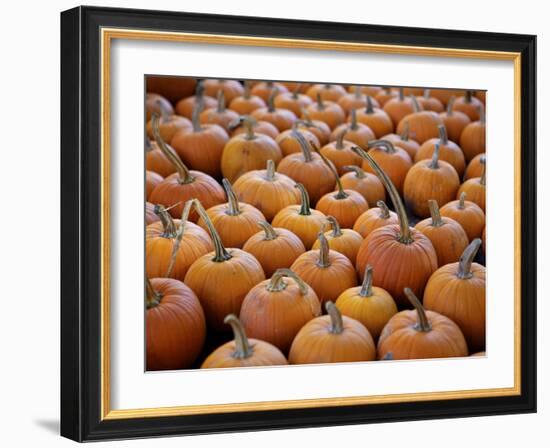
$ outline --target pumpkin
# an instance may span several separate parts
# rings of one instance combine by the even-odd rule
[[[384,140],[375,140],[368,143],[371,148],[368,152],[371,157],[379,164],[389,177],[400,193],[403,191],[403,185],[408,172],[411,168],[413,164],[409,154],[403,149],[398,146],[394,146],[391,142]],[[368,162],[363,162],[362,167],[366,172],[376,173]]]
[[[155,206],[154,212],[161,220],[146,227],[145,254],[145,267],[147,276],[152,277],[174,278],[183,281],[190,266],[200,257],[212,251],[214,247],[209,235],[199,226],[187,220],[191,208],[192,202],[188,201],[185,206],[181,219],[174,221],[166,209],[161,206]]]
[[[171,142],[172,138],[178,131],[183,130],[189,130],[192,126],[191,121],[183,116],[173,115],[161,115],[159,126],[159,132],[164,141]],[[147,123],[146,128],[147,136],[150,138],[154,138],[152,130],[152,122],[150,119]]]
[[[457,195],[459,199],[462,193],[466,193],[469,200],[475,203],[485,212],[486,196],[486,159],[483,155],[480,159],[483,169],[480,177],[471,178],[467,180],[462,184],[458,190]]]
[[[259,121],[247,115],[239,117],[239,119],[232,123],[231,127],[232,131],[231,135],[236,136],[242,134],[248,133],[248,124],[244,124],[248,120],[254,132],[258,134],[264,134],[270,137],[275,140],[279,134],[279,130],[271,123],[266,121]]]
[[[146,170],[155,172],[159,174],[163,177],[166,177],[176,172],[176,169],[172,162],[166,157],[162,151],[154,141],[152,142],[146,138],[145,141],[146,142],[145,149],[145,166]]]
[[[470,161],[466,168],[464,175],[464,181],[475,177],[481,177],[483,170],[483,165],[480,158],[485,157],[485,153],[480,153],[470,160]]]
[[[388,291],[398,304],[407,304],[407,300],[403,293],[403,289],[408,286],[420,295],[429,277],[437,267],[437,257],[434,247],[428,238],[416,229],[410,228],[407,214],[398,192],[388,176],[372,156],[361,149],[355,148],[357,152],[369,162],[384,185],[393,203],[399,219],[399,225],[385,225],[370,232],[361,245],[357,257],[356,267],[359,274],[363,275],[368,263],[373,267],[374,277],[374,284]]]
[[[398,93],[394,91],[389,87],[383,87],[379,92],[374,95],[374,98],[377,100],[381,107],[382,107],[390,100],[398,95]]]
[[[197,82],[195,79],[189,77],[169,76],[154,76],[148,75],[146,78],[146,92],[153,92],[161,95],[173,103],[175,103],[181,98],[186,97],[193,93]]]
[[[466,193],[462,192],[458,200],[452,201],[443,206],[440,211],[442,216],[451,218],[458,222],[464,229],[468,237],[469,241],[480,237],[485,226],[485,214],[481,208],[476,203],[466,200]]]
[[[167,159],[171,160],[177,172],[165,178],[152,192],[150,196],[150,202],[162,205],[170,209],[170,213],[176,218],[182,215],[184,206],[184,202],[190,199],[196,198],[202,201],[205,206],[210,207],[224,202],[225,198],[224,192],[220,185],[210,176],[200,171],[189,170],[176,154],[172,148],[165,144],[158,132],[158,124],[159,116],[155,115],[153,121],[153,130],[157,144]],[[198,215],[193,211],[190,215],[190,220],[196,222]]]
[[[321,303],[329,301],[335,301],[344,290],[357,285],[357,277],[353,266],[348,258],[344,255],[329,248],[328,240],[321,231],[318,236],[320,244],[320,248],[310,250],[299,256],[292,265],[290,269],[303,279],[306,283],[314,289]]]
[[[155,206],[155,205],[149,202],[146,202],[145,211],[145,225],[147,226],[152,223],[157,222],[160,220],[159,216],[154,212]]]
[[[359,89],[361,93],[374,97],[384,90],[383,89],[383,88],[379,86],[369,85],[362,85],[358,86],[349,86],[348,88],[348,92],[352,93]]]
[[[451,100],[452,99],[465,94],[465,90],[453,89],[444,88],[440,89],[431,89],[431,95],[439,100],[446,108]]]
[[[299,276],[289,269],[278,269],[271,277],[252,288],[243,301],[239,318],[246,332],[250,336],[272,344],[278,348],[284,353],[288,353],[293,340],[301,328],[308,322],[321,314],[321,307],[315,291],[304,282]]]
[[[193,128],[177,131],[171,141],[171,145],[185,164],[190,166],[194,169],[215,177],[221,176],[220,163],[225,146],[229,139],[229,136],[224,128],[216,124],[201,124],[199,120],[200,108],[200,104],[195,110],[192,119]]]
[[[462,112],[466,114],[472,121],[476,121],[480,119],[480,110],[484,109],[483,103],[479,99],[474,96],[474,92],[470,90],[465,91],[465,95],[460,97],[455,100],[453,106],[453,110]]]
[[[403,185],[403,192],[404,200],[415,215],[424,218],[430,215],[428,200],[432,199],[436,200],[438,204],[446,204],[454,199],[460,186],[460,181],[457,173],[453,166],[445,161],[439,160],[440,147],[440,143],[435,143],[435,147],[431,159],[423,160],[416,163],[408,172]]]
[[[240,82],[236,80],[214,79],[205,79],[204,82],[204,90],[206,95],[213,97],[218,97],[221,91],[222,95],[227,101],[229,103],[235,98],[244,94],[244,87]]]
[[[252,94],[261,97],[266,103],[275,90],[276,94],[288,92],[288,89],[282,84],[277,82],[269,81],[263,81],[254,85],[251,90]]]
[[[315,101],[319,97],[324,101],[336,102],[342,97],[347,94],[345,88],[340,85],[336,84],[314,84],[306,90],[306,95]]]
[[[307,191],[303,185],[298,183],[296,186],[299,190],[301,195],[301,205],[291,205],[284,208],[277,213],[272,222],[273,227],[281,227],[289,230],[300,238],[306,249],[310,249],[316,239],[324,224],[326,218],[324,214],[317,210],[311,209]]]
[[[399,224],[399,220],[397,214],[394,212],[389,210],[384,201],[381,200],[377,202],[377,207],[369,209],[361,215],[356,221],[352,229],[358,232],[364,239],[374,230],[380,227],[393,224]]]
[[[351,229],[342,229],[334,216],[327,216],[327,221],[328,227],[332,227],[332,230],[324,233],[329,245],[329,248],[346,256],[354,266],[356,259],[357,253],[364,238],[359,233]],[[311,249],[320,249],[320,241],[316,240]],[[327,226],[325,224],[322,229],[324,232]]]
[[[357,121],[357,112],[354,108],[350,113],[350,123],[344,123],[335,128],[331,135],[331,140],[337,140],[339,136],[343,133],[343,138],[347,141],[353,143],[366,150],[368,149],[368,142],[376,138],[373,131],[366,125]]]
[[[288,91],[292,92],[296,91],[299,93],[305,94],[312,84],[310,83],[298,82],[280,81],[279,84],[283,85]]]
[[[349,165],[353,165],[360,166],[363,160],[355,153],[351,149],[354,145],[354,143],[349,141],[343,140],[347,130],[343,130],[338,135],[336,141],[331,142],[321,148],[320,153],[328,159],[336,168],[338,175],[341,175],[345,173],[344,166]],[[311,142],[314,146],[316,145],[312,142]]]
[[[397,146],[403,149],[408,153],[412,160],[414,160],[419,149],[421,145],[416,141],[409,138],[409,129],[408,124],[406,124],[401,135],[393,133],[382,136],[381,140],[386,140],[390,142],[395,146]],[[367,148],[361,148],[366,150]]]
[[[322,98],[321,94],[318,94],[316,102],[306,107],[305,109],[312,120],[318,120],[326,123],[330,129],[333,129],[344,122],[346,117],[343,109],[336,103],[331,101],[327,101]]]
[[[167,99],[160,95],[155,93],[147,93],[145,100],[146,122],[150,120],[153,114],[155,113],[159,115],[174,115],[174,110],[172,105]]]
[[[415,97],[412,97],[412,103],[414,108],[414,112],[404,117],[397,126],[397,134],[402,134],[406,126],[408,126],[410,135],[420,144],[422,144],[431,138],[435,138],[439,136],[439,127],[442,123],[442,119],[438,113],[431,111],[422,111]]]
[[[485,114],[483,109],[480,109],[480,118],[478,121],[474,121],[467,125],[462,132],[460,138],[460,144],[465,156],[466,162],[470,161],[479,154],[486,152],[486,131]]]
[[[297,116],[300,116],[302,112],[302,109],[308,106],[314,102],[309,96],[299,92],[300,84],[298,86],[290,92],[284,92],[276,96],[274,100],[275,107],[290,110]]]
[[[460,328],[450,319],[443,315],[433,311],[426,311],[414,293],[410,288],[405,288],[405,293],[416,310],[404,310],[394,315],[388,322],[380,334],[377,347],[378,359],[382,359],[391,352],[393,359],[415,359],[461,357],[468,356],[468,347]]]
[[[262,108],[257,109],[251,113],[251,116],[257,120],[266,121],[272,123],[280,132],[292,128],[293,124],[297,119],[297,117],[291,110],[275,107],[274,102],[275,95],[277,94],[277,90],[273,90],[267,101],[267,106]]]
[[[315,135],[319,141],[320,145],[324,145],[328,143],[331,137],[331,130],[329,126],[324,122],[319,120],[312,120],[309,114],[305,108],[302,109],[301,119],[295,123],[297,130],[307,130]]]
[[[263,270],[257,259],[252,255],[240,249],[234,248],[229,249],[225,248],[217,231],[203,207],[197,199],[193,202],[200,216],[207,227],[214,244],[214,251],[199,258],[190,266],[185,277],[185,282],[196,294],[204,310],[208,326],[211,330],[220,332],[225,330],[224,317],[231,313],[238,314],[243,300],[250,289],[265,278]]]
[[[247,130],[246,134],[240,134],[233,137],[225,145],[221,159],[221,170],[224,177],[234,182],[241,176],[249,171],[263,169],[266,165],[267,161],[272,160],[276,165],[282,158],[282,153],[277,143],[270,137],[264,134],[258,134],[254,131],[251,121],[247,119],[243,122]]]
[[[381,182],[375,174],[366,172],[360,167],[353,165],[348,165],[343,167],[344,171],[349,171],[341,177],[340,181],[344,189],[354,190],[362,195],[365,199],[370,207],[374,207],[379,200],[385,200],[385,190]]]
[[[473,92],[475,97],[478,98],[485,106],[486,100],[486,91],[484,90],[478,90],[480,91],[475,91]]]
[[[227,109],[225,103],[224,92],[223,90],[219,90],[217,98],[217,106],[215,107],[209,108],[202,111],[199,118],[201,124],[207,125],[208,124],[214,124],[218,125],[228,132],[232,123],[239,118],[239,114],[231,109]]]
[[[291,346],[289,357],[289,364],[319,364],[349,362],[371,361],[376,359],[376,350],[374,342],[368,330],[358,321],[346,316],[342,316],[333,302],[329,301],[325,304],[328,315],[318,317],[308,322],[298,333]]]
[[[393,132],[394,128],[393,122],[389,115],[382,109],[376,108],[374,107],[371,96],[367,96],[366,103],[366,108],[356,110],[356,120],[361,123],[369,127],[378,139],[382,136]],[[350,116],[350,121],[354,118]]]
[[[377,340],[383,328],[392,316],[398,312],[396,304],[394,300],[388,292],[382,288],[373,286],[373,271],[371,266],[367,265],[363,278],[362,285],[347,289],[338,298],[335,304],[342,315],[352,318],[358,321],[366,327],[373,338]]]
[[[244,81],[244,91],[243,95],[233,98],[229,103],[229,108],[235,112],[240,115],[247,115],[251,113],[255,110],[267,106],[264,100],[258,96],[252,95],[250,90],[251,88],[249,81]]]
[[[275,140],[279,146],[282,152],[283,157],[295,153],[299,153],[302,151],[300,142],[296,139],[296,132],[301,134],[305,140],[313,143],[318,146],[320,145],[319,141],[315,134],[309,130],[305,129],[297,129],[296,122],[292,129],[289,129],[280,133]]]
[[[447,131],[449,138],[454,142],[459,142],[461,134],[464,129],[471,121],[469,117],[462,112],[453,110],[454,101],[455,101],[454,95],[449,101],[446,112],[440,112],[440,117]]]
[[[345,190],[342,185],[335,166],[332,162],[328,160],[322,152],[318,152],[324,162],[330,169],[336,181],[337,188],[336,192],[331,192],[326,194],[320,198],[316,205],[316,209],[327,215],[331,215],[335,217],[343,228],[352,228],[354,223],[361,214],[368,209],[368,204],[364,197],[359,193],[353,190]]]
[[[428,201],[431,217],[421,221],[416,224],[415,228],[420,231],[429,238],[436,251],[439,266],[458,261],[463,251],[468,245],[468,237],[461,225],[453,219],[448,217],[441,217],[440,211],[436,201],[431,199]]]
[[[238,319],[234,314],[230,314],[224,319],[224,323],[230,325],[233,332],[234,340],[223,344],[207,357],[201,366],[201,369],[242,367],[284,365],[288,364],[286,359],[277,347],[267,342],[255,339],[248,339],[244,329]]]
[[[439,113],[443,112],[445,109],[443,105],[440,100],[435,97],[431,96],[431,89],[425,89],[422,96],[417,96],[417,100],[423,110],[428,110],[433,111]]]
[[[278,172],[284,174],[293,179],[296,183],[300,183],[304,185],[312,202],[316,203],[322,196],[329,192],[333,191],[335,184],[335,180],[330,169],[324,162],[319,154],[311,151],[309,144],[297,130],[294,134],[295,139],[300,143],[301,153],[293,153],[283,158],[277,168]]]
[[[485,267],[477,263],[472,262],[482,242],[479,238],[475,238],[465,249],[458,262],[449,263],[441,267],[430,277],[424,293],[423,302],[425,308],[439,313],[454,321],[461,328],[471,353],[485,350],[486,308]]]
[[[240,201],[250,204],[260,210],[268,221],[271,221],[278,212],[289,205],[295,205],[300,203],[300,196],[299,192],[295,187],[295,182],[290,178],[284,174],[275,172],[275,163],[271,160],[267,160],[267,169],[249,171],[238,178],[234,184],[233,189]]]
[[[383,110],[389,115],[393,122],[396,127],[404,117],[416,111],[413,102],[417,100],[410,97],[405,97],[404,93],[403,88],[399,88],[397,97],[391,99],[384,104]],[[417,103],[420,110],[423,110],[422,106]]]
[[[257,222],[266,219],[260,211],[250,204],[239,202],[228,180],[225,177],[222,182],[224,188],[229,202],[211,207],[206,212],[211,222],[216,229],[220,237],[223,244],[228,247],[237,248],[242,248],[245,242],[253,235],[257,232]],[[198,225],[207,231],[207,224],[203,219],[199,219]]]
[[[361,87],[356,85],[352,92],[347,93],[339,98],[337,102],[341,107],[344,111],[346,115],[349,115],[353,110],[361,108],[365,105],[366,97],[367,95],[361,91]],[[377,100],[373,98],[371,98],[375,107],[380,107],[380,106]]]
[[[419,96],[424,94],[424,88],[420,87],[403,87],[403,92],[404,96]],[[399,87],[395,87],[396,90],[399,90]]]
[[[155,187],[163,181],[163,177],[155,172],[146,170],[145,194],[146,199],[148,199]]]
[[[454,167],[459,177],[462,178],[466,166],[463,152],[457,144],[449,140],[447,136],[446,130],[444,125],[439,125],[439,138],[430,139],[423,143],[419,149],[415,157],[415,162],[432,158],[436,144],[439,144],[440,151],[439,156],[440,160],[447,162]]]
[[[177,280],[165,278],[146,279],[146,314],[145,318],[146,348],[146,370],[161,370],[184,369],[190,367],[200,354],[206,337],[206,326],[204,314],[197,297],[189,287]]]
[[[216,107],[217,103],[216,99],[212,97],[204,95],[204,81],[198,81],[196,85],[195,95],[184,98],[178,101],[175,108],[178,115],[185,117],[192,120],[193,115],[193,111],[198,108],[203,109],[211,108]]]
[[[289,268],[296,259],[307,250],[299,237],[287,229],[281,228],[274,228],[266,221],[258,221],[258,224],[263,230],[251,236],[243,246],[243,250],[253,255],[261,264],[267,278],[272,276],[277,269],[284,268]]]

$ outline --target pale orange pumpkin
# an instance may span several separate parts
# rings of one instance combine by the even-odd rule
[[[196,108],[200,108],[202,110],[207,108],[216,107],[217,103],[216,99],[210,96],[204,95],[204,81],[197,81],[195,95],[180,99],[176,104],[176,111],[178,115],[183,116],[192,120],[193,112]]]
[[[458,200],[462,193],[466,193],[469,200],[475,203],[485,212],[486,202],[486,159],[484,155],[480,159],[483,169],[480,177],[471,178],[467,180],[462,184],[458,190],[457,195]]]
[[[340,97],[337,102],[348,116],[353,110],[358,109],[364,107],[366,100],[366,94],[361,91],[361,86],[354,86],[353,90]],[[375,107],[380,107],[380,105],[375,98],[371,98]]]
[[[468,164],[465,171],[464,176],[464,181],[475,177],[481,177],[483,170],[483,164],[480,162],[482,157],[485,157],[485,153],[480,153],[473,158]]]
[[[284,93],[288,91],[287,87],[281,83],[272,81],[261,81],[254,85],[251,90],[252,94],[260,97],[267,103],[270,97],[275,90],[275,95]]]
[[[302,112],[302,109],[308,106],[314,102],[310,97],[305,94],[299,92],[300,84],[298,84],[296,88],[291,91],[293,92],[285,92],[281,93],[275,97],[274,102],[276,108],[279,108],[291,110],[296,116],[300,116]]]
[[[431,95],[431,89],[425,89],[423,95],[416,97],[418,102],[423,110],[427,110],[432,111],[439,113],[443,112],[445,109],[441,101],[437,98]]]
[[[242,84],[236,80],[224,79],[204,79],[204,90],[206,95],[213,97],[218,97],[219,93],[221,92],[228,103],[232,101],[235,98],[244,94],[244,88]]]
[[[376,350],[374,342],[368,330],[358,321],[346,316],[342,316],[333,302],[329,300],[326,304],[327,316],[320,316],[308,322],[298,333],[292,344],[289,355],[289,364],[319,364],[349,362],[372,361],[376,359]]]
[[[454,167],[459,177],[462,178],[466,165],[464,155],[461,148],[455,143],[449,140],[447,136],[446,130],[444,125],[439,125],[439,138],[430,139],[423,143],[416,154],[415,158],[415,162],[432,158],[436,144],[439,144],[439,159],[449,163]]]
[[[413,101],[417,100],[410,97],[405,97],[404,93],[403,88],[398,88],[398,96],[387,101],[384,106],[383,109],[391,118],[395,127],[399,124],[404,117],[416,111]],[[417,103],[420,110],[423,110],[422,106]]]
[[[316,102],[310,105],[305,108],[311,119],[325,122],[332,130],[344,122],[346,117],[343,109],[336,103],[322,99],[321,94],[318,94]]]
[[[390,100],[398,95],[398,93],[394,91],[389,87],[383,87],[379,92],[374,95],[374,97],[382,107]]]
[[[174,110],[172,104],[164,97],[156,93],[147,93],[145,100],[146,122],[150,120],[153,114],[164,115],[174,115]]]
[[[355,145],[352,141],[343,140],[347,130],[342,130],[337,136],[336,141],[331,142],[321,148],[320,153],[328,159],[336,168],[338,175],[341,175],[345,173],[344,166],[349,165],[354,165],[359,166],[362,164],[362,160],[351,148]],[[318,147],[314,142],[311,142],[312,145]]]
[[[359,89],[361,93],[374,97],[384,90],[383,89],[383,88],[379,86],[371,85],[360,85],[356,86],[349,86],[348,88],[348,92],[352,93]]]
[[[331,130],[329,126],[324,122],[319,120],[312,120],[309,114],[305,108],[302,109],[301,119],[296,122],[296,129],[300,130],[303,129],[307,130],[315,135],[319,141],[320,145],[324,145],[328,143],[330,139],[331,135]]]
[[[480,111],[484,107],[482,102],[477,98],[473,94],[474,92],[470,90],[465,91],[465,95],[460,97],[455,100],[453,106],[453,110],[462,112],[466,114],[474,122],[480,119]]]
[[[342,97],[347,94],[345,88],[340,85],[336,84],[314,84],[306,90],[306,95],[315,101],[319,97],[324,101],[336,102]]]
[[[334,129],[331,135],[331,140],[337,140],[339,136],[343,133],[343,137],[345,140],[355,144],[365,150],[368,150],[368,142],[376,138],[373,131],[366,125],[357,121],[357,112],[354,108],[350,113],[350,123],[343,123]]]
[[[400,135],[395,133],[384,135],[380,140],[386,140],[391,142],[395,146],[399,147],[403,149],[408,153],[411,158],[411,160],[415,160],[415,157],[420,147],[419,143],[413,139],[409,139],[409,128],[408,123],[404,126],[403,131]],[[366,150],[367,148],[361,148]]]
[[[232,131],[231,135],[234,137],[235,136],[248,133],[248,124],[244,124],[248,120],[253,130],[256,134],[264,134],[270,137],[275,140],[279,134],[279,131],[273,124],[266,121],[261,121],[256,120],[248,115],[243,115],[245,116],[240,116],[238,120],[233,123],[231,127]]]
[[[297,120],[297,116],[290,110],[276,107],[274,103],[275,96],[278,90],[274,89],[269,97],[267,101],[267,106],[262,108],[256,109],[250,115],[257,120],[266,121],[272,123],[280,132],[292,128],[293,124]]]
[[[371,97],[367,95],[366,108],[356,110],[356,117],[357,121],[369,127],[375,135],[377,139],[384,135],[392,133],[394,129],[393,121],[387,113],[383,109],[375,108]],[[351,115],[349,121],[351,121]]]
[[[479,154],[486,152],[486,131],[485,114],[483,109],[480,109],[480,118],[478,121],[474,121],[467,125],[462,132],[460,138],[460,144],[465,156],[466,162],[468,162]]]
[[[465,94],[465,90],[455,89],[451,89],[443,88],[441,89],[431,89],[431,95],[436,98],[439,99],[446,108],[451,100],[452,99]]]
[[[356,221],[352,229],[358,232],[364,239],[374,230],[380,227],[393,224],[399,224],[399,219],[396,213],[392,211],[390,211],[384,201],[381,200],[377,202],[377,207],[369,209],[361,215]]]
[[[155,206],[155,205],[149,202],[146,202],[145,209],[145,225],[147,226],[151,224],[160,220],[159,216],[154,212]]]
[[[348,165],[343,167],[344,171],[349,171],[339,178],[344,189],[354,190],[362,195],[368,203],[369,207],[374,207],[379,200],[385,200],[385,190],[381,182],[375,174],[366,172],[360,167],[353,165]]]
[[[303,128],[299,129],[296,124],[292,128],[282,132],[277,136],[276,141],[280,148],[282,152],[283,157],[295,153],[299,153],[302,151],[300,142],[296,139],[296,133],[301,134],[305,140],[311,142],[317,146],[321,145],[317,137],[314,133],[309,130]]]
[[[168,76],[161,76],[147,75],[145,79],[146,83],[146,92],[153,92],[162,95],[172,103],[176,103],[181,98],[186,97],[193,93],[194,90],[197,83],[196,79],[190,77]]]
[[[155,187],[163,181],[163,177],[159,174],[153,171],[146,170],[145,189],[145,198],[148,199]]]
[[[397,133],[402,134],[407,125],[409,128],[409,134],[420,144],[422,144],[429,139],[438,137],[439,133],[439,127],[442,123],[442,119],[438,113],[431,111],[423,111],[414,97],[412,99],[414,112],[404,117],[397,126]]]
[[[159,128],[159,132],[164,141],[171,142],[172,139],[177,132],[183,129],[186,130],[191,130],[192,124],[190,120],[182,116],[176,115],[161,115],[160,119]],[[146,131],[149,138],[154,138],[152,128],[152,122],[153,121],[149,120],[146,125]]]
[[[235,97],[229,103],[229,109],[233,110],[240,115],[247,115],[251,113],[255,110],[266,106],[265,101],[261,97],[251,94],[251,87],[249,81],[244,81],[244,91],[243,95]]]
[[[476,203],[466,200],[466,193],[462,192],[458,200],[452,201],[448,203],[440,209],[440,215],[451,218],[458,222],[464,229],[470,241],[481,236],[485,225],[485,214],[481,208]]]
[[[239,118],[239,114],[233,110],[226,108],[225,102],[224,91],[219,89],[217,99],[217,103],[216,107],[204,109],[201,113],[199,118],[202,125],[215,124],[220,126],[228,133],[232,123]]]
[[[167,158],[163,152],[156,143],[155,141],[151,141],[146,138],[145,141],[145,166],[146,170],[152,171],[157,173],[161,175],[162,177],[166,177],[176,172],[176,169],[173,163]]]
[[[327,223],[324,225],[322,230],[328,242],[329,248],[346,256],[354,266],[356,259],[357,253],[363,240],[362,236],[357,232],[351,229],[342,229],[334,216],[327,216]],[[311,249],[320,249],[320,242],[317,238]],[[325,231],[327,227],[333,229],[329,231]]]
[[[449,138],[454,142],[457,143],[460,141],[460,137],[464,129],[471,121],[469,117],[462,112],[453,110],[454,101],[456,100],[454,96],[450,98],[450,99],[445,112],[440,113],[440,116],[445,127]]]
[[[321,307],[315,291],[304,282],[299,276],[289,269],[278,269],[269,280],[265,280],[252,288],[243,301],[239,318],[246,332],[250,336],[270,343],[277,347],[284,353],[288,353],[293,340],[301,328],[308,322],[321,314]]]

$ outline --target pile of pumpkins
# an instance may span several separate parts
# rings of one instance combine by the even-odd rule
[[[485,250],[485,92],[368,86],[159,77],[148,79],[146,99],[146,208],[146,361],[148,370],[282,365],[471,356],[485,353],[485,266],[478,262]],[[222,343],[205,353],[205,339],[214,333]]]

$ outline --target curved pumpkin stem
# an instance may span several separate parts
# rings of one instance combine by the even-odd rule
[[[440,147],[440,143],[438,142],[434,144],[434,149],[431,160],[428,166],[431,169],[439,169],[439,165]]]
[[[355,165],[347,165],[342,168],[346,171],[349,171],[354,172],[356,177],[360,179],[364,179],[366,177],[366,173],[365,172],[362,168]]]
[[[235,350],[232,354],[232,357],[236,359],[245,359],[251,356],[253,351],[252,347],[250,345],[244,329],[239,319],[233,314],[230,314],[224,318],[224,324],[229,324],[231,327],[233,332],[235,345]]]
[[[154,138],[158,146],[162,152],[166,157],[172,164],[176,168],[178,175],[178,180],[180,184],[186,184],[194,182],[194,177],[190,173],[188,169],[178,156],[176,155],[172,149],[168,147],[160,135],[159,128],[159,114],[153,114],[152,119],[152,127]]]
[[[159,305],[162,298],[160,294],[156,291],[154,289],[148,277],[146,277],[145,279],[146,295],[145,293],[146,305],[146,309],[150,309],[155,307]]]
[[[275,165],[274,160],[270,159],[267,161],[266,168],[266,172],[265,179],[270,182],[273,182],[275,179]]]
[[[400,136],[400,140],[405,142],[409,140],[410,126],[408,121],[404,121],[404,126],[402,134]]]
[[[444,145],[447,145],[448,143],[448,137],[445,125],[441,124],[439,126],[438,124],[439,137],[440,143]]]
[[[436,200],[430,199],[428,202],[431,217],[432,221],[431,223],[432,227],[441,227],[444,223],[441,216],[440,211],[438,204]]]
[[[303,295],[307,294],[309,288],[307,284],[293,271],[287,268],[280,268],[275,271],[266,287],[267,291],[274,292],[285,290],[287,286],[283,279],[285,277],[291,278],[295,281],[299,288],[300,294]]]
[[[372,114],[374,113],[374,109],[371,96],[367,94],[366,99],[366,108],[365,112],[368,114]]]
[[[211,261],[218,262],[223,262],[228,260],[232,258],[232,256],[226,249],[223,244],[219,235],[206,211],[198,199],[193,199],[193,203],[198,213],[205,223],[212,239],[214,244],[215,252],[214,256]]]
[[[404,288],[404,292],[407,297],[416,310],[417,312],[418,322],[414,327],[417,331],[426,332],[431,331],[431,325],[428,319],[424,308],[422,304],[411,289],[407,287],[408,288]]]
[[[193,200],[188,200],[185,204],[180,221],[180,225],[178,227],[176,231],[175,239],[173,247],[169,265],[166,273],[164,277],[170,277],[175,266],[177,256],[185,230],[191,208],[193,204]]]
[[[248,116],[245,116],[242,121],[242,123],[246,132],[245,135],[246,140],[254,140],[256,137],[254,130],[254,122],[252,118]]]
[[[264,240],[273,240],[279,237],[275,230],[271,225],[271,224],[266,221],[262,220],[261,220],[257,222],[257,225],[263,229],[265,233]]]
[[[312,161],[313,159],[311,152],[310,147],[308,143],[304,137],[300,132],[296,130],[292,130],[291,133],[293,137],[297,140],[300,146],[304,160],[304,161],[308,163]]]
[[[320,243],[319,255],[319,259],[316,265],[322,268],[328,268],[330,265],[331,267],[329,255],[330,249],[327,238],[325,236],[321,231],[318,235],[318,239]]]
[[[329,329],[330,333],[335,334],[340,334],[344,331],[342,315],[336,306],[332,301],[328,301],[325,305],[325,309],[330,317],[331,325]]]
[[[471,270],[471,266],[476,255],[481,245],[481,239],[476,238],[466,247],[459,260],[457,273],[457,277],[461,279],[467,279],[472,278],[473,274]]]
[[[332,216],[327,216],[326,219],[327,219],[327,223],[331,228],[332,226],[332,235],[330,235],[334,238],[340,237],[344,234],[343,233],[339,224],[336,218]]]
[[[224,189],[228,200],[228,206],[226,214],[232,216],[237,216],[241,214],[240,206],[237,198],[228,179],[222,178],[222,184]]]
[[[339,150],[345,149],[344,148],[344,138],[347,132],[347,129],[343,129],[337,136],[335,148]]]
[[[307,191],[303,184],[299,183],[295,184],[295,188],[297,188],[300,190],[301,200],[301,205],[299,213],[301,215],[311,215],[311,212],[309,196]]]
[[[395,147],[391,141],[387,140],[382,140],[378,139],[380,140],[372,140],[367,142],[368,148],[378,146],[382,147],[385,152],[391,154],[395,153],[396,151]]]
[[[405,208],[398,192],[396,188],[388,176],[373,158],[367,153],[367,152],[356,146],[351,149],[368,162],[383,183],[391,198],[399,218],[400,230],[399,241],[404,244],[409,244],[414,241],[409,227],[409,223]]]
[[[350,195],[345,192],[336,168],[332,162],[317,148],[315,146],[315,150],[320,157],[330,170],[334,176],[336,181],[337,189],[338,191],[334,197],[339,200],[345,199]]]
[[[154,207],[154,212],[160,219],[163,229],[162,237],[171,239],[176,237],[176,227],[172,217],[168,212],[168,210],[163,206],[157,203]]]
[[[380,200],[378,201],[377,202],[377,206],[380,210],[380,212],[379,217],[383,219],[389,219],[390,217],[390,213],[389,209],[384,201]]]
[[[486,158],[485,156],[481,156],[480,159],[480,163],[482,166],[482,172],[480,178],[480,184],[484,186],[486,185]]]
[[[410,96],[412,103],[414,112],[417,113],[421,111],[422,111],[422,109],[417,99],[414,95],[410,95]]]
[[[459,198],[458,208],[461,210],[462,210],[465,208],[466,192],[462,192]]]
[[[325,110],[325,106],[320,92],[318,92],[316,96],[317,103],[318,109],[319,111],[323,111]]]
[[[359,294],[362,297],[369,297],[373,295],[372,287],[373,279],[373,269],[371,265],[367,265],[365,269],[364,276],[364,277],[361,288]]]
[[[351,120],[350,122],[349,129],[353,131],[355,131],[359,128],[357,120],[357,113],[356,109],[353,108],[350,113]]]

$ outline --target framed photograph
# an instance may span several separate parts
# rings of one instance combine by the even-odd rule
[[[536,121],[535,36],[168,12],[80,7],[61,13],[62,149],[62,223],[61,434],[81,441],[536,412]]]

